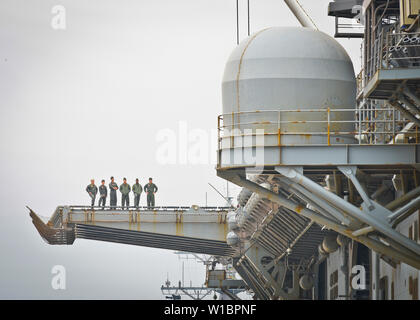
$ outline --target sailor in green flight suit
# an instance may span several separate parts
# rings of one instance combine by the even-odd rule
[[[129,194],[131,190],[131,188],[129,184],[127,182],[126,178],[123,178],[123,184],[121,184],[119,189],[122,194],[122,206],[123,210],[126,204],[127,208],[129,207]]]
[[[104,208],[106,204],[107,192],[107,187],[105,185],[105,180],[103,180],[102,179],[101,184],[99,187],[99,192],[100,196],[98,204],[98,206],[102,206]]]
[[[139,208],[140,196],[143,190],[141,184],[139,184],[139,180],[137,177],[135,185],[133,183],[132,190],[134,194],[134,206]]]
[[[91,183],[86,187],[86,190],[91,198],[91,205],[93,208],[95,201],[96,195],[98,191],[98,188],[96,187],[94,179],[91,179]]]
[[[154,195],[158,190],[157,186],[153,183],[152,178],[149,178],[149,183],[144,186],[144,191],[146,192],[147,196],[147,206],[149,209],[155,206],[155,197]]]
[[[115,184],[114,177],[110,177],[111,181],[109,184],[110,194],[110,205],[111,209],[115,209],[116,205],[117,205],[117,195],[116,191],[118,190],[118,186],[116,182]]]

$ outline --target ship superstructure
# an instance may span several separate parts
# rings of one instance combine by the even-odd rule
[[[330,2],[328,14],[335,17],[336,38],[362,38],[362,71],[356,77],[352,62],[345,50],[335,39],[318,30],[296,1],[286,1],[303,27],[275,27],[262,30],[243,40],[233,51],[226,65],[223,81],[223,111],[218,120],[218,152],[217,175],[243,188],[238,196],[238,208],[161,207],[153,209],[105,210],[89,207],[59,207],[47,225],[31,210],[31,216],[40,234],[51,244],[72,244],[77,237],[213,255],[220,264],[232,267],[238,272],[255,299],[419,299],[420,271],[420,150],[418,129],[420,124],[420,33],[419,20],[420,0],[378,1],[343,0]],[[225,273],[208,270],[207,284],[219,283],[221,291],[231,289],[235,280],[219,278]]]

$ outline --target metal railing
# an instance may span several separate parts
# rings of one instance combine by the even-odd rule
[[[385,63],[384,68],[407,68],[415,66],[420,66],[420,33],[396,33],[394,34],[387,34],[386,37],[383,50],[384,58]]]
[[[232,209],[232,207],[218,206],[165,206],[156,206],[152,207],[142,206],[100,206],[78,205],[73,205],[69,206],[66,206],[71,211],[106,211],[120,212],[123,214],[128,212],[126,211],[163,211],[172,212],[192,210],[201,210],[210,212],[215,211],[227,211]],[[58,206],[57,210],[65,208],[65,206]]]
[[[340,17],[336,17],[335,22],[335,37],[338,38],[363,38],[364,34],[365,26],[361,23],[355,19],[351,18]]]
[[[353,144],[379,144],[396,143],[395,137],[410,122],[400,116],[399,112],[392,108],[380,108],[368,107],[357,109],[309,109],[253,111],[225,114],[218,116],[218,150],[224,149],[223,142],[230,139],[230,148],[234,147],[234,140],[238,138],[263,136],[268,137],[277,137],[275,145],[252,145],[252,147],[295,146],[299,144],[286,144],[281,140],[285,136],[317,136],[326,137],[325,142],[316,143],[312,145],[332,145],[332,139],[336,136],[350,140],[359,140]],[[405,134],[414,137],[416,144],[419,140],[418,131]],[[337,130],[343,127],[350,130]],[[315,127],[315,131],[310,129]],[[349,120],[340,120],[344,118]]]
[[[384,34],[382,32],[379,37],[374,42],[371,48],[370,57],[367,62],[367,71],[365,75],[366,80],[368,81],[375,75],[378,70],[384,70],[405,68],[420,67],[420,32],[412,33],[397,33],[392,31]]]

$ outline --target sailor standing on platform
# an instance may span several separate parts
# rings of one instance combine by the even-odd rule
[[[135,185],[134,183],[132,189],[132,190],[134,194],[134,206],[139,208],[140,196],[143,190],[141,185],[139,184],[139,180],[137,177]]]
[[[149,209],[155,206],[155,197],[154,195],[158,190],[157,186],[153,183],[152,178],[149,178],[149,183],[144,186],[144,191],[146,192],[147,196],[147,206]]]
[[[99,189],[100,198],[99,199],[98,206],[100,206],[104,207],[106,203],[107,193],[107,187],[105,185],[105,180],[102,180]]]
[[[126,178],[123,178],[123,184],[120,185],[120,191],[122,194],[122,205],[123,210],[126,204],[127,208],[128,210],[129,204],[129,194],[131,190],[131,188],[129,184],[127,184],[127,182]]]
[[[91,179],[91,183],[86,187],[86,190],[91,198],[91,206],[93,207],[95,203],[96,193],[97,195],[98,189],[97,187],[96,187],[94,179]]]
[[[118,190],[118,186],[114,181],[114,177],[110,177],[111,181],[109,184],[110,194],[110,205],[111,209],[115,209],[115,208],[117,204],[117,195],[116,191]]]

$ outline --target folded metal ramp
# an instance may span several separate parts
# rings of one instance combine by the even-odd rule
[[[226,242],[179,236],[175,236],[162,234],[113,228],[84,224],[75,224],[74,229],[77,238],[127,244],[140,246],[174,250],[180,250],[190,252],[220,256],[230,256],[235,252],[232,248],[228,246]]]
[[[59,206],[48,222],[44,223],[34,211],[30,209],[30,215],[35,226],[41,236],[48,244],[72,245],[76,238],[110,242],[157,248],[182,251],[219,256],[233,256],[237,251],[226,243],[227,228],[226,219],[228,208],[205,208],[173,207],[158,208],[151,210],[144,208],[115,209],[105,208],[106,209],[78,206]]]

